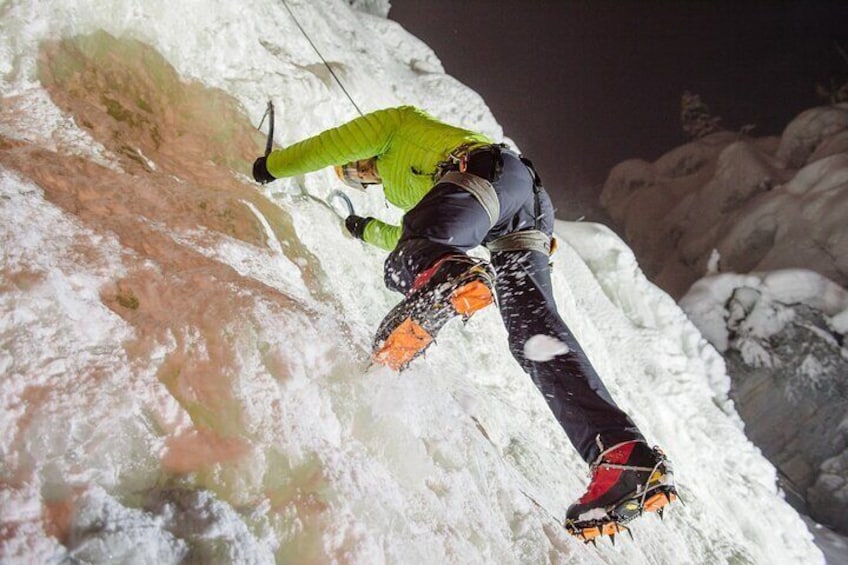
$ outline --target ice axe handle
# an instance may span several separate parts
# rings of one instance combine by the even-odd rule
[[[260,123],[259,128],[261,127],[267,117],[269,120],[269,129],[266,142],[265,155],[266,158],[271,153],[273,144],[274,134],[274,107],[273,102],[269,99],[266,110]]]

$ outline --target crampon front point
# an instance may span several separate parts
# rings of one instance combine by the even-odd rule
[[[638,496],[627,499],[604,510],[597,509],[606,515],[584,520],[566,520],[564,526],[569,533],[587,543],[595,543],[597,537],[608,536],[615,544],[615,536],[620,533],[627,533],[632,537],[630,530],[625,524],[647,512],[653,512],[662,518],[666,506],[679,499],[675,487],[671,485],[662,485],[650,490],[646,496]]]

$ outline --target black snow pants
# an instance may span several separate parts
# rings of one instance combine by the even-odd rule
[[[500,312],[508,334],[511,353],[536,384],[556,418],[579,453],[589,463],[599,456],[596,437],[607,447],[623,441],[643,438],[635,424],[615,403],[577,341],[558,313],[553,297],[548,257],[543,251],[525,250],[492,252],[492,264],[497,274],[496,290]],[[495,189],[500,207],[500,214],[493,226],[484,206],[467,190],[451,183],[438,183],[403,219],[401,239],[385,263],[385,282],[389,288],[406,294],[416,276],[444,255],[461,253],[516,231],[537,229],[550,236],[553,229],[553,207],[544,189],[534,190],[534,174],[515,152],[496,147],[491,150],[476,151],[469,156],[466,172],[490,181]],[[535,335],[549,336],[565,344],[569,351],[546,361],[534,361],[525,356],[525,343]]]

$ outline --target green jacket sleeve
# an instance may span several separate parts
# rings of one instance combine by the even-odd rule
[[[340,126],[326,131],[285,148],[274,151],[268,156],[266,164],[268,171],[276,178],[293,176],[352,161],[374,157],[385,152],[400,122],[407,107],[399,107],[380,110],[355,119]]]
[[[401,236],[401,227],[388,224],[377,219],[373,219],[366,224],[363,236],[363,240],[368,243],[391,252],[396,246]]]

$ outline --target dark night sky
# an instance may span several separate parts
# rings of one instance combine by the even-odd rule
[[[848,2],[734,2],[716,1],[646,2],[618,1],[392,0],[389,17],[431,46],[449,73],[482,95],[505,131],[535,163],[555,201],[560,219],[573,219],[582,214],[602,220],[586,201],[591,201],[613,165],[633,156],[651,161],[686,141],[679,120],[681,94],[686,90],[697,93],[729,130],[754,123],[753,135],[779,135],[787,123],[802,110],[825,102],[815,94],[815,84],[836,77],[848,80],[848,64],[833,45],[838,43],[848,51]]]

